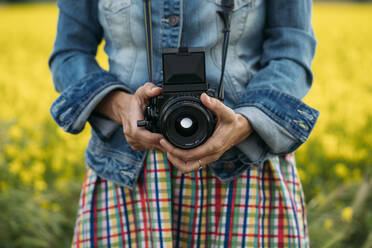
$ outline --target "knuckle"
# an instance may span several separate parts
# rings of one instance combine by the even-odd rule
[[[154,145],[150,145],[149,148],[151,150],[161,150],[158,146]]]
[[[125,126],[123,130],[125,136],[131,136],[130,133],[131,135],[131,130],[130,126]]]
[[[158,137],[154,136],[150,137],[149,141],[153,144],[156,144],[160,142],[158,141],[160,141]]]
[[[193,159],[193,155],[191,154],[187,154],[182,157],[187,161],[189,161]]]
[[[144,89],[144,86],[146,85],[144,85],[140,87],[136,90],[135,95],[137,95],[142,94],[142,93]]]
[[[214,143],[210,145],[209,150],[211,152],[215,151],[219,148],[217,143],[215,141]]]
[[[219,153],[212,155],[211,158],[213,161],[213,162],[219,159],[221,155],[222,154]]]
[[[212,145],[208,146],[207,151],[209,153],[213,152],[214,150],[215,152],[215,148],[213,143]]]
[[[138,130],[136,129],[132,129],[129,135],[134,138],[137,138],[138,136]]]
[[[175,148],[171,147],[169,147],[168,150],[171,154],[175,154]]]
[[[216,141],[215,144],[217,149],[221,149],[221,148],[224,144],[224,142],[220,141]]]
[[[124,133],[125,139],[126,139],[128,143],[133,143],[133,139],[128,133]]]
[[[153,84],[149,82],[147,82],[144,84],[144,88],[148,89],[152,88]]]

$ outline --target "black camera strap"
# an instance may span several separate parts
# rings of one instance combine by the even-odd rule
[[[146,41],[147,57],[148,71],[149,77],[149,81],[153,83],[153,54],[152,35],[152,31],[151,12],[151,0],[144,0],[144,9],[145,29]]]
[[[222,29],[223,34],[222,55],[222,63],[220,81],[218,91],[218,98],[222,101],[224,101],[224,84],[223,80],[224,76],[226,62],[227,56],[228,47],[230,34],[231,19],[232,13],[234,6],[234,0],[221,0],[222,11],[217,11],[222,21],[223,25],[223,31]]]
[[[217,11],[222,21],[223,25],[223,31],[222,29],[223,34],[222,55],[222,63],[220,81],[218,91],[218,97],[222,102],[224,99],[224,83],[223,81],[226,62],[229,40],[230,35],[231,17],[234,6],[234,0],[221,0],[222,11]],[[146,39],[147,57],[148,70],[149,78],[150,82],[153,82],[153,56],[152,33],[151,10],[151,0],[144,0],[144,8],[145,30]]]

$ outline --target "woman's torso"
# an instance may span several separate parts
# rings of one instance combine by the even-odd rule
[[[154,77],[156,81],[162,79],[162,73],[161,52],[163,48],[183,46],[192,47],[206,47],[206,72],[207,80],[211,87],[217,89],[219,80],[221,67],[222,23],[216,12],[221,9],[221,0],[204,0],[194,1],[172,0],[152,0],[152,21],[154,64]],[[147,69],[146,40],[144,28],[144,19],[143,0],[100,0],[98,9],[99,19],[104,31],[104,36],[106,43],[105,50],[109,57],[110,71],[115,74],[134,91],[140,86],[149,80]],[[225,83],[225,89],[226,105],[232,106],[240,97],[253,74],[257,71],[262,51],[264,22],[265,18],[265,0],[234,0],[234,10],[232,16],[230,44],[227,61]]]

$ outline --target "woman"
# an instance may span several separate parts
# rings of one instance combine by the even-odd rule
[[[308,92],[312,82],[311,64],[316,44],[311,25],[311,0],[235,0],[231,23],[231,36],[225,76],[225,103],[202,94],[201,102],[217,116],[218,121],[214,134],[202,145],[189,151],[173,147],[162,135],[137,127],[137,120],[143,119],[143,112],[150,98],[160,94],[162,89],[148,82],[143,0],[66,0],[57,2],[60,10],[55,46],[49,62],[56,90],[62,93],[52,106],[51,115],[66,132],[79,133],[87,121],[92,125],[92,136],[85,154],[88,169],[82,191],[72,247],[258,247],[309,247],[303,194],[292,152],[307,140],[319,113],[299,100]],[[178,0],[152,0],[151,9],[154,79],[162,80],[161,49],[169,47],[206,47],[206,77],[212,88],[218,87],[221,64],[222,24],[216,12],[221,9],[221,0],[184,1]],[[103,37],[106,42],[105,50],[109,57],[110,72],[102,70],[95,61],[96,50]]]

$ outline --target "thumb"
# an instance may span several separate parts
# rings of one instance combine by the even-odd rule
[[[150,98],[158,95],[161,93],[162,89],[161,87],[158,87],[152,83],[147,83],[141,87],[137,90],[136,95],[137,93],[141,98],[146,100]]]
[[[232,117],[234,115],[234,111],[222,103],[222,102],[215,98],[209,96],[205,93],[204,92],[201,96],[201,100],[204,105],[205,106],[210,110],[219,118],[224,118],[224,119]]]

